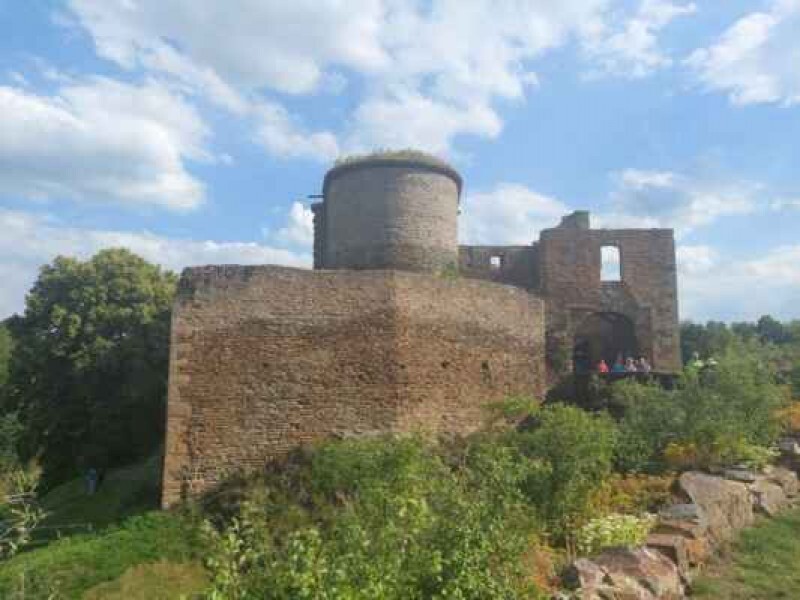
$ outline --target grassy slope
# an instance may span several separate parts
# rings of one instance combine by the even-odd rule
[[[733,547],[729,559],[709,571],[696,582],[694,597],[699,599],[730,600],[775,600],[800,598],[800,509],[795,509],[775,519],[763,522],[756,527],[743,531]]]
[[[0,598],[26,600],[52,597],[56,599],[103,598],[174,598],[202,589],[206,579],[195,557],[196,549],[193,528],[186,519],[171,513],[152,511],[157,501],[157,461],[151,460],[141,464],[110,472],[96,495],[86,496],[81,479],[71,481],[51,491],[41,502],[49,513],[44,531],[39,534],[34,548],[0,564]],[[166,596],[154,595],[153,586]]]
[[[54,489],[43,498],[42,506],[49,516],[43,525],[45,531],[54,536],[60,533],[68,534],[77,531],[100,529],[119,522],[130,516],[156,509],[158,505],[158,493],[159,461],[156,456],[144,462],[109,472],[103,483],[94,495],[90,496],[85,493],[85,482],[79,478],[66,483]]]

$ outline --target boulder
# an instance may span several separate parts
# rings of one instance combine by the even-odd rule
[[[674,534],[678,534],[690,539],[701,539],[706,533],[708,529],[708,521],[704,514],[698,505],[694,504],[676,504],[664,508],[659,512],[658,521],[653,530],[654,533]]]
[[[662,553],[676,565],[684,581],[689,581],[691,566],[687,549],[688,538],[678,534],[651,533],[648,537],[645,543],[646,547],[654,549]]]
[[[589,559],[585,558],[579,558],[570,564],[563,577],[564,582],[570,589],[579,589],[585,592],[596,589],[604,585],[606,574],[600,567]]]
[[[737,531],[753,523],[754,516],[750,490],[745,484],[697,472],[686,472],[679,477],[679,485],[682,491],[696,504],[708,525],[708,536],[712,544],[717,545],[731,539]]]
[[[748,486],[751,493],[753,506],[756,511],[771,517],[775,516],[790,503],[781,486],[762,476],[753,483]]]
[[[755,472],[751,470],[743,468],[732,468],[723,470],[723,476],[728,479],[745,483],[753,483],[758,479],[759,475]]]
[[[570,566],[569,577],[574,582],[580,582],[581,588],[577,596],[583,600],[677,600],[683,598],[683,587],[677,566],[659,551],[643,547],[636,548],[614,548],[606,550],[592,560],[584,559],[577,560]]]
[[[800,457],[800,440],[790,437],[782,438],[778,443],[778,447],[781,452],[785,455],[792,457]]]
[[[643,547],[633,548],[614,548],[607,550],[594,559],[594,562],[604,570],[613,587],[620,591],[620,597],[642,600],[670,600],[683,598],[683,587],[677,566],[660,552]]]
[[[784,467],[777,466],[772,468],[767,476],[768,480],[780,486],[783,490],[785,495],[789,498],[795,497],[800,491],[800,484],[796,473]]]

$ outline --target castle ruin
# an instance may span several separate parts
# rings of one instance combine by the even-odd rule
[[[482,425],[484,405],[514,395],[542,397],[554,372],[586,368],[602,358],[612,360],[619,354],[648,356],[656,370],[668,372],[679,369],[676,268],[673,232],[667,229],[590,229],[588,212],[573,212],[529,246],[458,246],[457,225],[462,179],[450,166],[428,157],[375,156],[338,164],[325,175],[322,201],[314,205],[314,270],[270,266],[209,266],[189,268],[182,273],[173,315],[162,503],[165,507],[214,487],[229,473],[243,469],[254,471],[298,446],[326,438],[419,430],[465,435]],[[620,258],[620,280],[601,280],[602,248],[613,248]]]

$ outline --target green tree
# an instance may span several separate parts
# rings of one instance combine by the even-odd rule
[[[3,395],[3,391],[7,383],[8,377],[9,366],[12,350],[12,338],[5,324],[0,323],[0,400],[2,400]]]
[[[170,309],[175,287],[175,276],[123,249],[102,250],[86,262],[61,256],[43,267],[27,298],[24,316],[11,322],[15,348],[11,363],[8,409],[17,410],[24,427],[22,443],[23,459],[39,454],[47,484],[74,476],[75,470],[89,466],[104,467],[122,464],[151,453],[163,437]]]
[[[756,326],[758,334],[763,342],[770,342],[776,344],[783,344],[788,343],[791,339],[791,331],[779,321],[768,315],[763,315],[758,321]]]

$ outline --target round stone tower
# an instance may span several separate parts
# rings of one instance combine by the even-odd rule
[[[325,176],[323,190],[324,201],[315,207],[316,266],[329,269],[392,269],[429,272],[436,272],[458,265],[457,217],[462,180],[454,169],[440,160],[420,154],[386,154],[354,159],[333,167]]]

